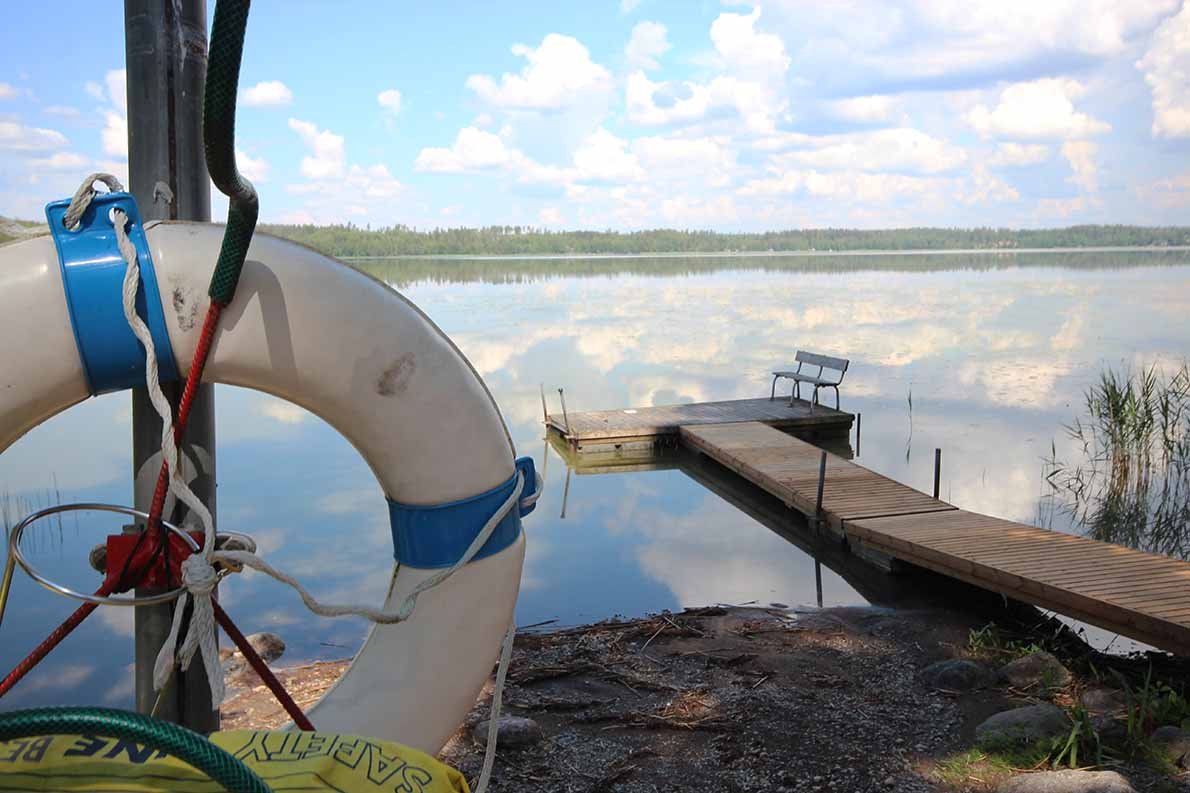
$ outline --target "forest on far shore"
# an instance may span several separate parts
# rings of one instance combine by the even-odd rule
[[[510,255],[771,252],[906,250],[1000,249],[1124,246],[1159,247],[1190,245],[1190,227],[1151,227],[1116,225],[1085,225],[1054,229],[956,228],[916,228],[877,230],[837,229],[812,229],[748,233],[731,233],[661,229],[628,232],[606,231],[555,231],[527,226],[490,226],[479,228],[440,228],[421,230],[402,225],[373,229],[350,225],[288,225],[262,224],[261,230],[302,243],[331,255],[343,257],[422,255]]]

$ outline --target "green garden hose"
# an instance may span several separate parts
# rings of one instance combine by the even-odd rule
[[[84,734],[130,740],[178,758],[209,777],[231,793],[270,793],[270,788],[247,766],[227,752],[209,742],[202,736],[183,727],[135,713],[113,709],[86,707],[57,707],[32,709],[0,713],[0,742],[35,736]]]
[[[243,44],[251,0],[218,0],[212,27],[204,101],[203,133],[206,162],[211,179],[218,189],[229,197],[229,210],[225,234],[208,293],[214,303],[229,305],[234,294],[257,222],[259,207],[257,194],[252,184],[237,169],[234,141],[236,101]]]

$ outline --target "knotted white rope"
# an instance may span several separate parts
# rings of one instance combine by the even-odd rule
[[[237,570],[248,566],[294,588],[310,611],[324,617],[359,616],[378,624],[396,624],[411,617],[420,594],[444,582],[472,560],[512,508],[528,508],[537,501],[543,489],[539,473],[534,494],[521,500],[526,481],[519,471],[512,491],[453,565],[424,579],[391,611],[358,604],[324,604],[312,596],[297,579],[275,568],[251,551],[216,551],[213,516],[182,476],[174,433],[172,407],[161,389],[154,343],[149,328],[136,312],[136,298],[140,282],[140,270],[136,247],[127,235],[128,215],[119,208],[110,211],[118,247],[127,267],[121,291],[124,315],[132,332],[145,348],[146,367],[145,380],[152,404],[162,420],[161,452],[169,472],[166,508],[171,509],[175,499],[184,503],[203,525],[204,541],[201,553],[192,555],[181,562],[182,582],[186,590],[175,607],[171,630],[154,663],[154,686],[159,691],[168,683],[176,664],[188,670],[196,651],[201,652],[213,703],[222,703],[225,693],[222,666],[219,658],[211,596],[219,580],[215,563]],[[502,696],[515,635],[515,626],[511,624],[502,644],[496,682],[493,693],[485,759],[475,793],[485,793],[494,765]],[[74,195],[63,220],[68,229],[74,229],[96,195],[94,182],[102,182],[112,191],[123,191],[121,183],[111,174],[97,173],[89,175]],[[177,643],[188,597],[193,602],[192,617],[180,648]]]

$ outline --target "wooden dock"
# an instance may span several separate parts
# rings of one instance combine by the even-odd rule
[[[803,437],[822,439],[849,435],[854,418],[852,414],[819,405],[813,407],[806,401],[796,400],[791,407],[789,398],[751,399],[548,415],[546,424],[573,445],[613,445],[644,441],[650,443],[667,438],[676,441],[680,427],[743,422],[758,422],[764,425],[792,431]]]
[[[1172,652],[1190,656],[1190,563],[960,510],[828,452],[820,520],[853,545],[876,550],[896,558],[1119,633]],[[733,471],[804,514],[815,518],[821,449],[762,423],[702,424],[680,426],[680,441]]]

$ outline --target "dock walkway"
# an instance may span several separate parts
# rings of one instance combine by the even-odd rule
[[[821,521],[853,544],[874,549],[896,558],[1122,634],[1175,653],[1190,655],[1190,563],[961,510],[828,452]],[[703,453],[804,514],[815,516],[821,449],[757,421],[726,424],[682,425],[679,434],[684,445]]]

